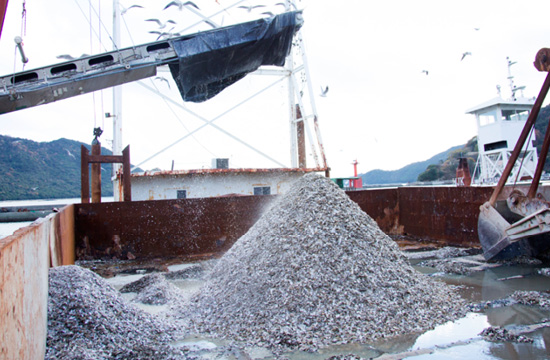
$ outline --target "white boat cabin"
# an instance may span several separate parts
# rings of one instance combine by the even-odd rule
[[[316,169],[290,168],[256,168],[252,169],[236,168],[212,168],[214,169],[182,170],[148,172],[131,175],[131,192],[133,201],[211,197],[228,196],[261,195],[272,195],[284,193],[294,181],[298,179],[308,172],[316,171]]]

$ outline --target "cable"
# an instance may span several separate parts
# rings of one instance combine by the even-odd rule
[[[84,17],[90,26],[91,29],[98,39],[100,39],[100,37],[92,26],[91,21],[86,14],[80,5],[77,0],[74,0],[76,4],[82,13]],[[104,45],[100,43],[100,46],[103,46],[103,50],[106,52],[108,51]],[[91,4],[90,2],[90,7],[92,8]],[[111,39],[112,41],[112,38]]]
[[[191,133],[191,132],[186,126],[180,118],[173,108],[164,97],[161,97],[164,102],[170,111],[184,128],[187,132],[187,133]],[[209,153],[214,157],[218,157],[216,155],[207,148],[192,134],[190,135],[196,142],[196,143]],[[152,79],[150,79],[150,81],[155,90],[160,93],[160,91]]]

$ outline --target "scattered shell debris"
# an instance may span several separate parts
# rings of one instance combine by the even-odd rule
[[[197,333],[206,333],[276,350],[293,349],[312,351],[327,345],[353,342],[364,343],[376,339],[423,331],[464,315],[464,302],[449,285],[421,274],[412,268],[397,246],[359,206],[327,178],[314,174],[308,174],[296,182],[216,264],[199,293],[188,303],[177,303],[172,310],[174,315],[186,321]]]
[[[522,305],[537,306],[546,308],[550,308],[550,294],[546,292],[532,291],[515,291],[510,297],[518,303]]]
[[[479,249],[469,248],[462,248],[446,247],[439,250],[427,252],[423,252],[416,254],[406,254],[409,260],[424,259],[418,263],[419,266],[435,268],[440,272],[451,274],[464,275],[470,275],[476,272],[498,267],[503,266],[503,263],[488,263],[484,260],[483,255],[479,254]]]
[[[546,292],[534,291],[514,291],[511,295],[501,299],[492,300],[474,304],[470,304],[469,307],[471,311],[480,312],[486,310],[486,309],[497,308],[516,305],[535,306],[550,310],[550,294]]]
[[[407,258],[411,260],[418,259],[427,259],[431,258],[440,259],[445,259],[461,257],[473,255],[477,255],[481,253],[481,249],[469,248],[463,248],[450,246],[446,246],[439,249],[434,250],[424,251],[404,252],[404,254]]]
[[[548,277],[550,277],[550,268],[542,268],[538,270],[538,273],[541,275]]]
[[[500,342],[509,341],[507,342],[526,343],[533,343],[534,340],[524,335],[520,335],[514,334],[510,332],[506,329],[498,326],[492,326],[483,330],[479,335],[485,339],[489,341]]]
[[[149,305],[164,305],[180,296],[178,288],[168,281],[164,275],[156,272],[145,276],[138,280],[124,286],[119,290],[122,293],[134,292],[138,294],[132,300],[133,302],[137,302]]]
[[[85,360],[112,359],[182,359],[185,355],[184,349],[168,346],[169,342],[177,339],[178,329],[173,323],[164,321],[131,305],[122,298],[119,292],[98,275],[91,271],[78,266],[64,266],[49,269],[49,276],[47,351],[44,359],[80,359]]]

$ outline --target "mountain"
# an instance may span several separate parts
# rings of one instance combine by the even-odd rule
[[[90,145],[75,141],[62,138],[51,142],[35,142],[30,140],[0,135],[0,200],[75,198],[80,198],[81,185],[80,176],[81,172],[80,153],[82,144],[90,150]],[[111,164],[102,164],[102,196],[113,196],[113,190],[111,179]],[[111,151],[102,147],[102,155],[112,155]]]
[[[416,182],[419,175],[426,171],[429,165],[436,165],[446,161],[450,154],[462,148],[464,145],[458,145],[451,148],[434,156],[427,160],[410,164],[400,169],[391,171],[379,170],[373,170],[359,175],[362,179],[364,185],[398,184],[405,183]]]

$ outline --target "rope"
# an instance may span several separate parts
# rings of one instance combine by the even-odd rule
[[[22,16],[21,33],[21,37],[23,37],[23,35],[26,35],[26,18],[27,20],[26,0],[23,0],[22,5]]]

